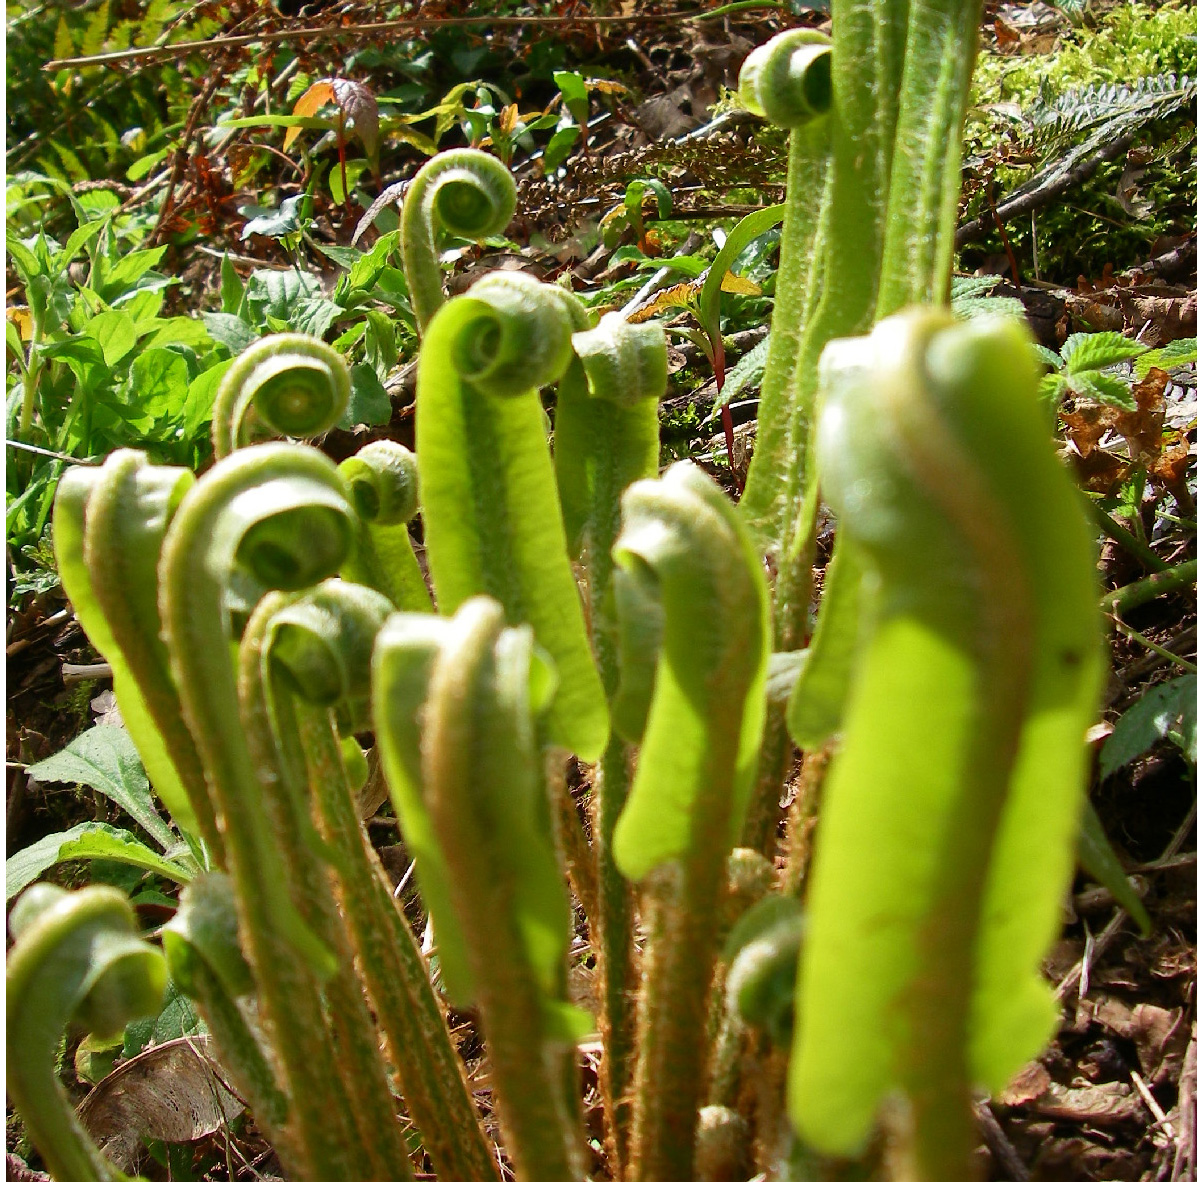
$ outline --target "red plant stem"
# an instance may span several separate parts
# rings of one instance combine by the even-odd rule
[[[727,451],[729,470],[736,482],[737,492],[743,493],[744,483],[736,468],[734,454],[734,426],[729,405],[724,405],[721,409],[721,420]],[[712,335],[713,353],[713,365],[716,382],[717,398],[722,391],[725,381],[726,362],[724,345],[721,333],[717,327]]]

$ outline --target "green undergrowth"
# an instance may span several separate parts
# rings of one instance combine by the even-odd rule
[[[1068,285],[1101,275],[1107,263],[1118,271],[1149,256],[1157,241],[1187,230],[1197,196],[1192,99],[1180,94],[1184,77],[1197,78],[1197,9],[1178,2],[1157,6],[1130,2],[1061,30],[1051,51],[1013,55],[982,50],[974,77],[973,108],[966,129],[966,192],[972,191],[966,217],[975,217],[988,207],[988,192],[997,204],[1087,139],[1109,128],[1111,139],[1131,134],[1131,153],[1118,152],[1089,178],[1035,212],[1013,218],[1004,226],[1020,273]],[[968,270],[982,264],[986,257],[1006,253],[1000,237],[995,231],[963,252],[962,263]]]
[[[1013,101],[1026,103],[1071,87],[1106,83],[1127,84],[1156,74],[1191,74],[1197,64],[1197,8],[1177,1],[1161,6],[1132,2],[1109,10],[1095,27],[1080,23],[1064,33],[1051,53],[1013,57],[984,50],[980,53],[973,81],[973,105]]]

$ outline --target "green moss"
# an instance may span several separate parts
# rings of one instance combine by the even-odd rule
[[[1056,49],[1050,54],[1013,57],[982,50],[974,73],[973,100],[974,106],[1011,101],[1026,105],[1040,97],[1072,87],[1108,83],[1127,84],[1149,76],[1171,73],[1179,75],[1197,73],[1197,9],[1177,0],[1161,7],[1132,2],[1109,11],[1096,30],[1075,27],[1062,35]]]
[[[1032,121],[1036,107],[1070,90],[1109,85],[1133,87],[1145,79],[1169,74],[1197,76],[1197,8],[1176,0],[1161,6],[1132,2],[1105,12],[1096,27],[1075,26],[1062,32],[1051,54],[1008,56],[982,50],[974,76],[973,105],[966,128],[966,174],[983,181],[981,191],[975,190],[964,218],[976,216],[987,203],[982,190],[992,176],[994,197],[999,202],[1069,146],[1048,148],[1037,138]],[[1132,178],[1137,187],[1136,201],[1125,208],[1116,194],[1126,161],[1118,159],[1100,167],[1093,177],[1036,213],[1039,277],[1072,285],[1079,275],[1098,276],[1107,262],[1120,270],[1147,256],[1154,240],[1182,229],[1197,198],[1197,176],[1193,175],[1193,137],[1191,113],[1182,112],[1146,127],[1137,146],[1136,161],[1145,171]],[[1013,219],[1005,228],[1021,270],[1031,275],[1034,253],[1029,215]],[[961,268],[972,269],[987,256],[1005,252],[999,236],[993,234],[962,253]]]

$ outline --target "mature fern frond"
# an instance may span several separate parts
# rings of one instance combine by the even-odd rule
[[[1095,160],[1114,156],[1150,125],[1189,106],[1197,106],[1197,77],[1168,75],[1149,76],[1131,87],[1106,85],[1071,89],[1050,100],[1043,100],[1028,112],[1035,143],[1041,148],[1046,165],[1005,199],[1004,211],[1045,191],[1056,191],[1072,182]],[[1061,155],[1055,155],[1069,143],[1073,144]]]
[[[1072,88],[1053,96],[1043,96],[1027,113],[1034,143],[1048,159],[1085,135],[1085,155],[1091,154],[1113,140],[1137,132],[1151,123],[1175,113],[1187,105],[1197,103],[1197,78],[1165,74],[1147,77],[1130,86],[1109,84]]]

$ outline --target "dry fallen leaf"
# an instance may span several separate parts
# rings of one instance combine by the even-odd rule
[[[192,1036],[154,1046],[117,1067],[80,1103],[77,1114],[94,1141],[121,1171],[133,1169],[144,1137],[171,1143],[190,1142],[212,1134],[236,1117],[245,1107],[222,1082],[220,1070],[210,1054],[207,1036]]]

